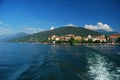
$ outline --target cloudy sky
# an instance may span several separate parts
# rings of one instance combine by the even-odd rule
[[[77,26],[79,26],[84,27],[88,29],[95,30],[103,29],[107,31],[119,31],[120,33],[120,0],[0,0],[0,35],[12,33],[23,32],[35,33],[41,31],[47,30],[63,26],[69,24],[67,23],[71,23]]]

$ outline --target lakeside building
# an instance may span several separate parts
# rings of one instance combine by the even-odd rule
[[[109,36],[110,41],[112,42],[116,42],[116,40],[120,37],[120,33],[116,34],[113,34]]]
[[[73,38],[78,41],[82,41],[82,38],[81,36],[76,36],[72,34],[68,34],[68,35],[61,36],[53,35],[48,38],[48,40],[61,41],[68,41],[72,38]],[[93,43],[94,42],[98,40],[101,42],[106,42],[106,40],[105,35],[101,35],[99,36],[93,37],[90,35],[89,35],[85,38],[83,38],[85,41],[89,41],[87,40],[92,39]]]
[[[82,37],[80,36],[76,36],[72,34],[68,34],[68,35],[61,36],[53,35],[48,38],[48,40],[51,40],[60,41],[58,40],[63,41],[68,41],[72,38],[76,39],[74,40],[80,40],[78,41],[82,40]]]
[[[101,36],[97,36],[97,37],[92,40],[94,41],[99,40],[101,42],[106,42],[106,38],[105,35],[99,35]]]
[[[91,35],[88,35],[86,38],[82,38],[86,41],[90,40],[88,39],[93,39]]]
[[[48,40],[54,40],[56,41],[60,40],[59,36],[53,35],[49,37]]]
[[[93,43],[94,42],[98,40],[101,42],[106,42],[106,40],[105,35],[101,35],[99,36],[93,37],[90,35],[88,35],[87,38],[82,38],[86,41],[89,41],[87,40],[92,39]]]

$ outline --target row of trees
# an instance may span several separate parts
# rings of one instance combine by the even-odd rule
[[[73,38],[72,38],[68,41],[71,43],[101,43],[101,41],[99,40],[93,41],[93,39],[88,39],[87,41],[83,39],[81,41],[77,40],[76,40]],[[103,40],[102,43],[105,43]]]
[[[76,40],[73,38],[72,38],[68,41],[59,41],[61,40],[55,42],[58,43],[102,43],[100,42],[102,41],[99,40],[93,41],[92,39],[88,39],[87,41],[83,39],[81,40]],[[103,43],[105,42],[103,40],[102,44]]]
[[[87,41],[83,39],[81,40],[76,40],[73,38],[72,38],[68,41],[59,41],[61,40],[55,42],[58,43],[105,43],[103,40],[102,42],[99,40],[93,41],[93,39],[88,39]],[[120,43],[120,37],[114,42],[119,43]],[[107,42],[112,42],[109,40],[107,40]]]
[[[116,43],[120,43],[120,36],[116,41]]]

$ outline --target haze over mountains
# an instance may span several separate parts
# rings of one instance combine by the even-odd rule
[[[23,32],[18,32],[20,33],[6,35],[1,36],[0,41],[1,42],[6,42],[12,39],[24,37],[30,34]]]
[[[113,31],[109,32],[104,30],[97,30],[95,31],[105,35],[109,35],[108,36],[112,34],[116,34],[120,32]]]

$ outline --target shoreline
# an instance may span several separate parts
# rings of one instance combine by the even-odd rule
[[[65,45],[78,46],[106,46],[104,45],[109,46],[120,46],[120,43],[72,43],[74,44],[68,43],[31,43],[25,42],[21,43],[15,42],[3,42],[6,43],[12,43],[25,44],[41,44],[54,45]]]
[[[120,43],[113,43],[115,44],[111,43],[76,43],[72,44],[68,43],[54,43],[56,44],[50,43],[40,43],[43,44],[56,45],[67,45],[80,46],[98,46],[107,45],[112,46],[117,45],[115,46],[119,45],[120,47]]]

